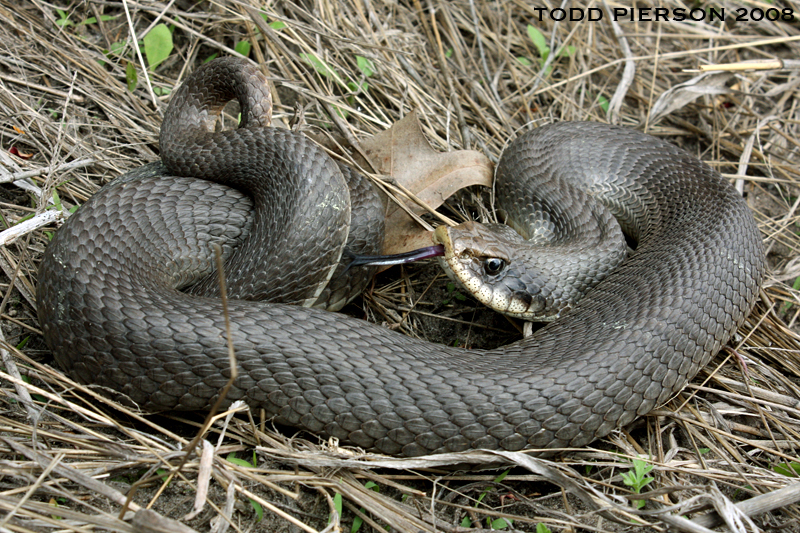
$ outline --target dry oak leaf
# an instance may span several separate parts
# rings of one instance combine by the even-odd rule
[[[361,146],[377,173],[391,176],[396,185],[415,196],[431,210],[435,210],[456,191],[472,185],[492,186],[493,164],[486,156],[479,152],[470,150],[439,152],[433,149],[423,134],[416,112],[412,112],[388,129],[362,142]],[[432,245],[432,233],[424,228],[393,201],[387,206],[384,254],[394,254]],[[420,215],[428,210],[410,199],[405,204],[415,214]]]

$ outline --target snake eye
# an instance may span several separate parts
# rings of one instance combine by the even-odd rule
[[[505,267],[506,263],[503,259],[492,257],[485,260],[483,264],[486,274],[491,275],[496,275]]]

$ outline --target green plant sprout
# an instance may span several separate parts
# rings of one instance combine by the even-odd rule
[[[540,69],[544,67],[551,53],[551,49],[547,44],[546,39],[542,33],[536,28],[530,24],[526,27],[529,38],[539,53],[539,61]],[[564,47],[559,48],[555,57],[569,57],[575,54],[576,47],[569,45]],[[532,62],[529,59],[519,56],[516,61],[525,66],[531,66]],[[552,65],[549,65],[543,73],[543,77],[548,77],[552,69]]]
[[[794,281],[792,287],[792,289],[796,291],[800,290],[800,277],[797,277]],[[794,305],[790,302],[785,302],[782,308],[782,312],[785,313],[789,311],[793,306]]]
[[[305,63],[314,68],[317,73],[335,83],[344,91],[350,93],[347,97],[347,101],[352,106],[355,102],[355,95],[361,93],[368,93],[369,85],[364,81],[357,84],[352,81],[344,82],[337,70],[312,53],[301,53],[300,57]],[[368,78],[375,73],[375,64],[370,60],[361,56],[356,56],[357,67],[361,72],[364,78]],[[348,112],[335,106],[336,111],[344,118],[347,118]]]
[[[363,519],[358,515],[353,519],[353,524],[351,528],[351,533],[358,533],[363,524]],[[366,489],[372,490],[376,492],[380,492],[380,487],[375,483],[371,481],[367,481],[364,485]],[[366,511],[363,507],[359,509],[359,512],[363,513]]]
[[[281,21],[277,21],[269,22],[268,19],[267,15],[264,13],[260,13],[260,14],[264,21],[268,23],[268,24],[272,29],[277,31],[282,29],[286,27],[286,24]]]
[[[253,461],[251,463],[243,459],[237,458],[235,452],[230,452],[226,458],[227,461],[242,467],[251,468],[255,468],[257,465],[257,459],[255,449],[253,452]],[[257,518],[256,523],[260,522],[263,518],[263,507],[259,503],[249,497],[248,499],[256,514]]]
[[[455,290],[457,286],[452,282],[448,282],[446,286],[446,292],[450,295],[455,299],[459,301],[466,301],[466,296],[459,292]],[[448,305],[450,302],[449,298],[442,301],[442,305]]]
[[[486,519],[487,525],[489,529],[498,530],[504,529],[513,525],[513,520],[505,518],[495,518],[487,517]],[[491,490],[491,487],[486,487],[476,500],[475,507],[477,507]],[[465,528],[471,527],[473,524],[471,519],[467,516],[465,516],[460,523],[460,527]],[[500,483],[509,473],[511,469],[507,469],[493,480],[494,483]]]
[[[144,51],[149,70],[153,71],[161,63],[170,56],[174,48],[172,34],[175,28],[162,23],[155,26],[138,44]],[[116,41],[110,45],[109,49],[101,51],[108,58],[115,56],[121,58],[125,63],[126,84],[129,91],[133,92],[138,84],[138,75],[132,49],[126,52],[126,41]],[[168,87],[153,87],[154,93],[159,96],[169,94],[172,89]],[[106,63],[102,60],[97,60],[102,66]]]
[[[55,21],[55,24],[62,27],[79,26],[93,24],[97,23],[98,19],[95,17],[89,17],[83,21],[76,24],[69,18],[69,14],[64,10],[57,8],[55,9],[60,18]],[[116,19],[119,16],[104,15],[100,15],[100,20],[105,22]]]
[[[789,477],[793,477],[795,478],[800,477],[800,463],[792,461],[787,462],[776,464],[771,467],[773,471],[779,474]]]
[[[652,465],[640,459],[633,459],[632,464],[632,470],[621,474],[624,484],[630,487],[635,494],[640,494],[642,489],[654,480],[654,478],[646,475],[653,469]],[[644,508],[646,502],[643,500],[633,500],[634,506],[638,509]]]
[[[237,42],[234,48],[235,51],[245,57],[249,56],[252,46],[250,42],[246,40],[241,41]]]
[[[334,510],[338,515],[341,521],[343,506],[342,496],[339,492],[335,492],[333,499]],[[328,525],[330,525],[333,520],[333,516],[332,512],[329,516]]]
[[[609,102],[607,98],[602,95],[598,95],[597,100],[597,102],[600,107],[604,112],[604,113],[608,114],[609,108]]]

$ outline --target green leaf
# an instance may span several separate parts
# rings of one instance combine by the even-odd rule
[[[109,50],[103,50],[103,52],[108,58],[112,55],[119,56],[124,48],[126,43],[118,41],[111,44]]]
[[[226,461],[230,462],[239,466],[251,468],[255,466],[246,460],[235,457],[235,452],[231,452],[226,457]]]
[[[15,226],[24,222],[27,220],[32,219],[35,215],[35,213],[31,213],[22,217],[12,224],[12,226]]]
[[[773,471],[781,475],[789,477],[800,477],[800,463],[799,463],[793,461],[788,463],[788,468],[786,463],[778,464],[772,466]]]
[[[498,518],[490,521],[490,529],[495,529],[497,530],[504,529],[510,526],[512,521],[510,519]]]
[[[150,70],[154,70],[156,66],[168,58],[173,49],[173,45],[172,34],[166,24],[160,23],[153,28],[143,39],[146,57]]]
[[[782,307],[781,310],[784,314],[785,313],[790,310],[793,306],[794,305],[790,302],[785,302]],[[800,277],[797,277],[794,281],[792,287],[795,290],[800,290]]]
[[[357,533],[363,524],[363,520],[360,516],[356,516],[353,521],[353,523],[350,532],[353,533]],[[364,512],[365,508],[360,508],[361,512]]]
[[[251,42],[244,40],[236,43],[234,50],[239,53],[245,57],[249,56],[251,49]]]
[[[130,92],[134,91],[138,83],[138,77],[135,66],[133,62],[128,62],[126,66],[126,75],[127,87]]]
[[[542,60],[545,62],[550,52],[550,49],[547,44],[546,40],[544,36],[538,29],[533,26],[529,24],[527,27],[527,32],[530,39],[534,45],[537,49]]]
[[[608,114],[609,108],[609,102],[607,98],[601,95],[599,95],[597,99],[598,104],[605,113]]]
[[[516,58],[518,63],[519,63],[524,66],[531,66],[532,64],[530,60],[524,57],[520,56]]]
[[[510,472],[510,468],[508,469],[496,477],[494,481],[495,483],[499,483],[502,482],[509,473]]]
[[[467,528],[471,527],[472,523],[471,519],[467,516],[465,516],[462,520],[459,526],[463,528]]]
[[[253,464],[243,459],[237,458],[235,452],[230,452],[225,459],[233,464],[244,467],[252,468],[256,466],[257,461],[254,450],[253,460]],[[263,507],[256,501],[249,497],[248,499],[257,516],[257,522],[260,522],[263,518]]]
[[[31,338],[30,335],[28,336],[27,336],[15,347],[19,350],[22,350]]]
[[[445,52],[445,57],[447,58],[451,58],[453,54],[453,50],[454,49],[450,48]]]
[[[358,85],[352,81],[347,83],[347,86],[350,91],[355,94],[362,93],[367,93],[369,86],[366,82],[363,82]],[[348,102],[352,105],[355,101],[351,98],[348,98]]]
[[[552,533],[548,526],[546,524],[542,523],[538,523],[536,527],[536,533]]]
[[[49,505],[56,509],[60,506],[58,502],[55,498],[51,498],[49,501]],[[50,517],[55,520],[61,520],[64,518],[63,517],[56,514],[51,514]]]
[[[226,457],[227,461],[239,466],[251,468],[255,467],[257,463],[256,460],[255,452],[254,450],[253,463],[251,463],[246,460],[235,457],[235,452],[230,452]],[[260,522],[263,518],[263,506],[251,498],[248,499],[257,516],[257,522]]]
[[[166,469],[160,468],[156,470],[156,472],[161,478],[163,482],[167,482],[169,478],[169,473]]]
[[[341,519],[342,515],[342,509],[343,505],[342,500],[342,496],[340,493],[336,492],[333,499],[334,505],[334,509]],[[332,523],[332,514],[329,518],[328,524]]]
[[[336,112],[341,118],[345,119],[349,116],[349,112],[348,111],[337,106],[333,106],[333,107]]]
[[[327,78],[336,77],[336,71],[330,67],[323,61],[321,59],[317,58],[315,54],[311,54],[301,53],[300,58],[305,62],[311,66],[315,68],[318,73]]]
[[[60,201],[60,198],[56,190],[54,189],[52,194],[54,203],[56,210],[61,211],[63,210],[63,207]]]
[[[655,479],[645,475],[653,469],[652,465],[640,459],[633,459],[632,464],[632,469],[626,473],[622,473],[621,476],[625,485],[629,486],[634,493],[639,494],[644,487]],[[643,508],[646,503],[644,500],[634,500],[632,502],[637,509]]]
[[[203,60],[203,63],[207,63],[211,61],[217,57],[219,53],[215,53]]]
[[[576,51],[576,47],[572,46],[573,45],[568,45],[568,46],[560,48],[557,53],[555,57],[570,57],[574,55]]]
[[[93,24],[97,23],[97,18],[95,17],[90,17],[85,20],[79,23],[78,25],[84,25]],[[105,15],[101,15],[100,20],[104,22],[116,19],[118,16]]]
[[[56,25],[64,27],[68,26],[72,26],[75,24],[69,20],[69,17],[66,11],[59,9],[55,9],[61,18],[55,21]]]
[[[286,24],[281,21],[275,21],[267,23],[269,24],[269,25],[272,29],[277,31],[282,29],[286,27]],[[266,14],[264,13],[260,13],[261,16],[265,22],[268,22],[268,18]]]
[[[373,75],[375,71],[375,67],[372,61],[368,59],[361,56],[356,56],[357,64],[358,68],[362,73],[365,77],[369,77]]]
[[[261,504],[250,498],[248,498],[251,505],[256,513],[257,517],[256,523],[260,522],[263,518],[264,513]]]

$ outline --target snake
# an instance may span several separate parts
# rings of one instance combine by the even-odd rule
[[[478,449],[550,451],[586,445],[668,401],[730,340],[753,307],[764,275],[765,261],[759,230],[744,199],[719,173],[673,144],[634,130],[593,122],[561,122],[532,129],[509,144],[498,165],[496,188],[507,214],[539,220],[526,237],[545,239],[557,248],[566,242],[561,230],[583,225],[602,203],[614,216],[635,247],[581,299],[564,307],[547,281],[524,304],[535,315],[552,306],[552,321],[526,338],[493,350],[469,350],[406,336],[376,324],[314,307],[337,268],[351,227],[353,208],[343,168],[303,133],[263,125],[264,76],[245,61],[223,57],[197,68],[173,95],[160,130],[161,161],[145,165],[108,183],[67,219],[46,248],[38,274],[37,309],[44,338],[58,364],[78,382],[99,385],[115,397],[148,411],[209,409],[231,376],[227,343],[232,343],[239,371],[222,405],[241,400],[279,423],[377,453],[406,457]],[[450,255],[474,263],[489,283],[498,270],[506,271],[506,283],[529,285],[540,276],[536,268],[520,271],[513,256],[490,257],[502,244]],[[217,112],[230,99],[239,99],[242,119],[237,129],[213,131]],[[579,281],[598,270],[571,258],[559,275]],[[214,248],[221,249],[229,294],[227,311],[220,298]],[[567,223],[553,219],[560,210],[569,214]]]

